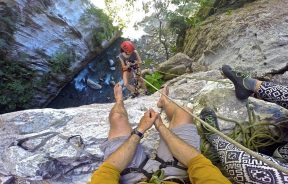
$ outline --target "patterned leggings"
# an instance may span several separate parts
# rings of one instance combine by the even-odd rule
[[[271,167],[259,160],[236,147],[216,134],[212,134],[207,136],[207,138],[212,145],[214,146],[227,173],[231,177],[232,177],[235,183],[263,184],[283,184],[288,183],[288,175],[276,169]],[[264,157],[277,164],[287,168],[288,170],[288,166],[271,157],[258,153],[260,155]]]
[[[227,173],[236,183],[267,184],[288,184],[288,175],[276,169],[269,166],[261,161],[241,150],[221,137],[215,134],[213,134],[206,137],[216,150],[223,165]],[[256,94],[262,99],[266,101],[273,102],[287,109],[288,109],[288,87],[274,84],[270,82],[263,82]],[[282,147],[278,149],[278,151],[284,159],[288,159],[288,143]],[[288,170],[288,164],[286,165],[275,159],[264,154],[258,153],[260,155],[268,159],[277,164],[287,168]]]
[[[262,83],[258,91],[257,90],[257,95],[262,99],[269,102],[273,102],[287,109],[288,109],[288,86],[277,85],[270,82],[262,82]]]

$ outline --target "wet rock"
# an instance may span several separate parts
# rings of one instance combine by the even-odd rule
[[[115,61],[111,59],[109,59],[109,66],[112,67],[115,65]]]
[[[111,86],[115,86],[116,82],[111,80],[110,83]]]
[[[88,78],[87,81],[87,85],[92,88],[97,90],[102,89],[102,87],[99,83],[95,82],[92,80]]]
[[[103,40],[105,41],[102,41],[101,45],[103,48],[107,48],[110,44],[108,40]]]
[[[147,74],[152,74],[154,72],[150,69],[145,69],[141,70],[141,72],[142,76],[149,75]]]
[[[116,67],[110,67],[111,72],[112,71],[115,71],[116,69]]]

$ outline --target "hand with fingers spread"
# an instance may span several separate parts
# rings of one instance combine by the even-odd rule
[[[147,130],[151,128],[157,118],[159,114],[152,109],[149,109],[149,110],[145,112],[143,117],[141,119],[137,129],[139,131],[142,133],[143,133]]]

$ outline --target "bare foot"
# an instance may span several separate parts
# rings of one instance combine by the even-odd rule
[[[114,95],[116,103],[121,102],[123,102],[123,97],[122,88],[120,84],[118,82],[114,87]]]
[[[167,101],[167,97],[163,95],[161,95],[159,101],[157,103],[157,107],[162,108],[166,102]],[[168,96],[169,92],[168,86],[164,86],[164,88],[160,91],[163,93]]]

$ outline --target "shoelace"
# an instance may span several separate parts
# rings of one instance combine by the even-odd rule
[[[250,73],[242,72],[238,72],[233,70],[231,71],[236,73],[236,77],[245,78],[243,79],[250,77],[251,76]]]
[[[234,70],[231,71],[234,72],[235,72],[235,76],[239,78],[243,78],[243,79],[242,83],[245,88],[248,89],[249,89],[245,84],[245,82],[244,82],[246,78],[247,78],[251,77],[250,73],[244,72],[238,72]]]
[[[215,127],[215,123],[214,118],[212,115],[209,115],[205,117],[205,121],[211,125],[211,126]],[[208,128],[204,126],[203,127],[209,132],[210,131],[209,128]]]

